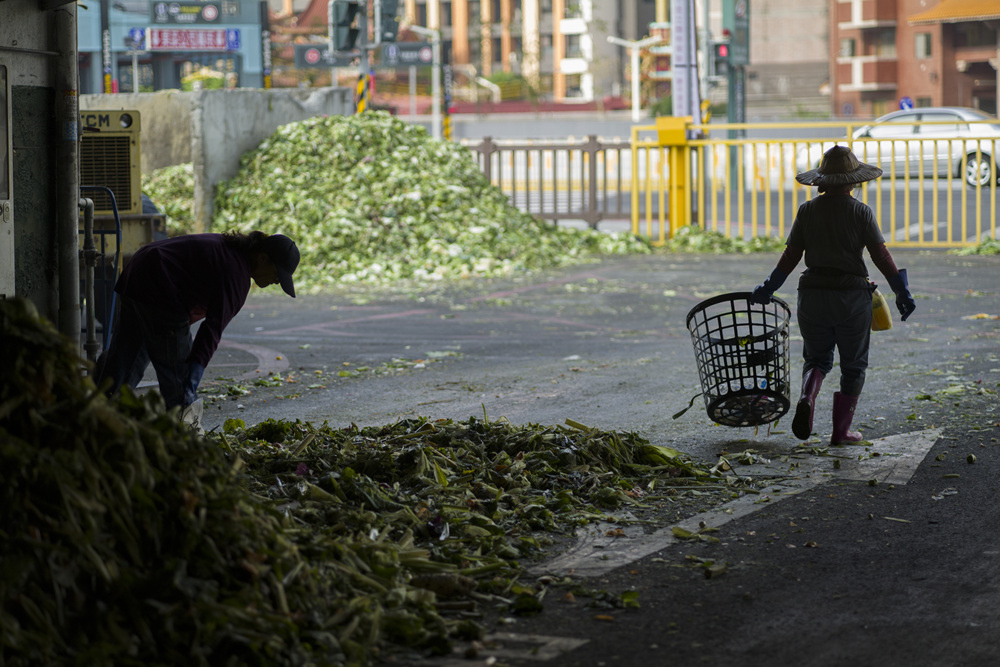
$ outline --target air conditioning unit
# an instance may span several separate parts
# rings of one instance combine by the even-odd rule
[[[140,113],[136,110],[87,110],[80,113],[82,131],[79,149],[80,186],[106,186],[113,192],[119,215],[142,213],[140,147]],[[109,215],[113,213],[111,199],[105,192],[87,189],[82,194],[94,201],[95,215]]]

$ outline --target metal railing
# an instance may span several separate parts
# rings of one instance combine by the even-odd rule
[[[681,225],[696,224],[731,237],[786,236],[799,205],[816,194],[816,189],[796,183],[795,174],[818,165],[823,152],[836,143],[850,146],[861,160],[884,167],[885,176],[862,186],[854,195],[872,207],[888,244],[899,247],[953,247],[972,245],[987,237],[997,238],[997,155],[1000,137],[972,140],[937,131],[932,139],[886,140],[853,137],[856,129],[868,123],[818,123],[685,125],[684,137],[680,144],[663,144],[661,125],[634,126],[631,140],[605,140],[592,135],[580,140],[550,141],[496,141],[488,137],[475,144],[464,142],[475,153],[482,172],[522,210],[549,220],[580,220],[596,229],[602,221],[631,221],[632,231],[662,245]],[[969,186],[964,177],[971,164],[991,177]],[[745,138],[746,134],[786,136],[779,138]],[[683,178],[671,178],[671,165]],[[943,123],[923,123],[930,129]]]
[[[606,140],[591,135],[582,140],[569,139],[557,142],[543,141],[495,141],[490,136],[475,144],[464,142],[476,155],[480,167],[488,179],[505,193],[518,208],[542,218],[553,220],[582,220],[595,229],[602,220],[629,220],[631,214],[626,197],[632,184],[627,169],[632,146],[630,141],[618,139]]]

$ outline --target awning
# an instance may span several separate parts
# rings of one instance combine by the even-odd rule
[[[909,24],[927,24],[983,21],[1000,19],[1000,0],[942,0],[936,6],[908,18]]]

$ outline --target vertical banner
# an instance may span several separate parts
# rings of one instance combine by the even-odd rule
[[[266,90],[272,88],[272,79],[271,72],[272,68],[271,49],[271,43],[269,25],[269,13],[267,0],[261,0],[260,5],[261,39],[262,59],[262,68],[263,86]]]
[[[452,66],[449,64],[442,64],[443,74],[443,102],[442,107],[443,113],[442,120],[443,124],[442,131],[442,135],[445,140],[452,140],[451,107],[452,99],[453,77]],[[449,52],[449,61],[450,59],[450,50]]]
[[[694,0],[671,0],[670,14],[672,29],[672,55],[671,66],[673,73],[672,95],[673,101],[673,115],[681,117],[691,116],[696,124],[702,121],[698,69],[697,36],[695,24],[695,15]]]

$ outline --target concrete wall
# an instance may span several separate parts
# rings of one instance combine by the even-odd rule
[[[5,0],[0,3],[0,62],[7,70],[11,111],[9,121],[13,152],[4,152],[4,157],[10,160],[12,182],[10,222],[0,222],[0,295],[25,298],[35,304],[41,314],[59,325],[59,270],[57,236],[59,224],[65,224],[57,206],[57,173],[55,156],[61,135],[54,114],[56,99],[53,66],[57,59],[54,33],[55,23],[53,12],[43,11],[35,0]]]
[[[219,183],[237,175],[242,155],[255,148],[281,125],[321,115],[348,115],[354,112],[352,92],[349,88],[318,88],[314,89],[232,89],[192,91],[161,91],[150,93],[81,96],[80,110],[134,109],[139,111],[142,125],[141,144],[141,166],[143,173],[174,164],[192,163],[195,183],[194,204],[195,218],[199,229],[209,231],[213,217],[215,188]]]

